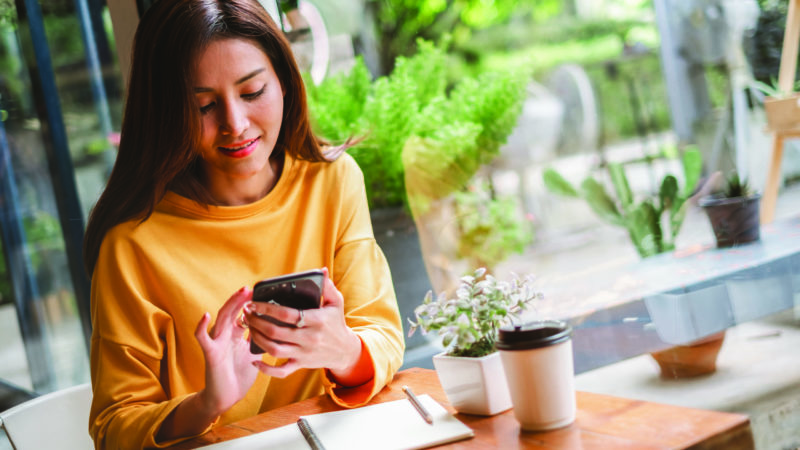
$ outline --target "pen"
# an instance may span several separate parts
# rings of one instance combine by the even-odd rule
[[[297,424],[303,436],[312,449],[313,450],[325,450],[325,448],[306,420],[302,417],[298,419]]]
[[[426,422],[431,425],[433,424],[433,420],[430,414],[419,401],[415,395],[409,387],[403,384],[402,389],[411,403],[414,407],[419,413]]]

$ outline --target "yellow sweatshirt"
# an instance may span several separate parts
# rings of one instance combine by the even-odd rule
[[[356,388],[335,387],[322,369],[302,369],[282,380],[260,374],[248,394],[221,417],[217,424],[225,424],[326,392],[340,405],[351,407],[363,405],[389,381],[401,364],[404,347],[402,329],[388,265],[373,236],[361,170],[347,153],[332,163],[311,163],[286,156],[283,172],[273,190],[263,199],[244,206],[206,206],[169,192],[145,222],[132,221],[116,226],[105,236],[92,279],[92,306],[91,375],[94,393],[89,426],[97,448],[139,448],[156,446],[155,435],[164,419],[186,396],[204,388],[204,357],[193,333],[204,312],[214,314],[237,289],[268,277],[326,266],[343,297],[347,324],[357,333],[371,357],[375,374],[373,380]],[[274,365],[275,358],[265,355],[264,361]]]

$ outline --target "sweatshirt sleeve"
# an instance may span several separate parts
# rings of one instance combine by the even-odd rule
[[[348,154],[346,162],[349,166],[342,187],[344,195],[340,229],[332,274],[334,283],[343,295],[345,303],[345,318],[348,325],[360,338],[371,359],[374,372],[373,379],[358,387],[339,387],[331,379],[325,379],[326,390],[337,404],[347,407],[356,407],[365,404],[391,380],[401,364],[405,347],[400,316],[388,262],[374,238],[363,180],[363,174]]]
[[[135,252],[112,232],[105,239],[92,281],[92,313],[93,333],[91,343],[91,371],[93,398],[90,415],[89,430],[97,448],[132,449],[167,446],[178,441],[155,443],[155,437],[162,422],[171,411],[184,400],[188,393],[170,393],[165,391],[166,371],[164,364],[169,364],[169,358],[164,358],[166,350],[175,339],[172,320],[168,314],[147,300],[142,288],[142,272],[132,269],[136,264]]]

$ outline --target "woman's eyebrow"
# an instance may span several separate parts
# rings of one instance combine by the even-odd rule
[[[263,67],[253,71],[249,73],[237,80],[236,80],[235,84],[238,85],[243,83],[261,73],[267,69]],[[195,93],[212,92],[213,89],[205,87],[196,87],[193,89]]]
[[[266,70],[267,69],[263,67],[258,69],[257,69],[249,73],[236,81],[236,84],[240,84],[254,77],[262,72]]]

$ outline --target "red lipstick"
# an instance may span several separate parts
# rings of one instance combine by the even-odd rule
[[[227,156],[234,158],[243,158],[250,155],[255,149],[260,138],[260,137],[254,139],[241,141],[237,143],[233,143],[227,146],[219,146],[218,149]]]

